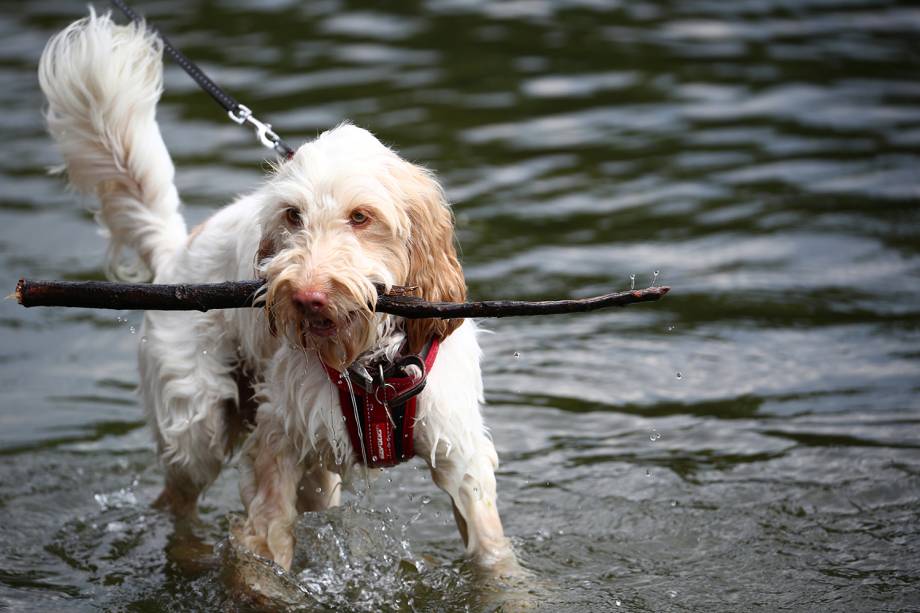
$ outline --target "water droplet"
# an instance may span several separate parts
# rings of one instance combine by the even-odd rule
[[[657,280],[659,276],[660,272],[659,270],[655,270],[653,274],[652,285],[653,287],[656,286]]]
[[[679,502],[675,500],[671,502],[671,506],[674,507],[678,506]]]
[[[661,434],[656,430],[653,428],[649,435],[649,437],[650,441],[654,442],[661,438]]]
[[[620,607],[622,603],[621,602],[618,598],[616,601],[615,599],[615,605],[618,607]]]
[[[650,478],[651,476],[650,470],[646,469],[645,474],[645,476]]]
[[[202,353],[202,355],[207,355],[208,353],[208,351],[207,350],[203,350]]]
[[[426,495],[425,495],[421,497],[421,502],[424,506],[425,505],[429,504],[432,500],[430,496]]]
[[[142,336],[140,340],[141,343],[147,343],[148,340],[146,336]]]
[[[371,460],[373,461],[371,462],[376,462],[378,460],[377,456],[372,456]]]
[[[323,491],[321,487],[317,487],[315,490],[315,491],[317,494],[321,494]]]
[[[134,327],[133,325],[129,327],[129,330],[131,334],[136,334],[137,329],[136,331],[135,325]]]
[[[676,374],[676,378],[679,380],[682,379],[682,374],[679,370]]]
[[[519,359],[521,354],[520,353],[520,352],[515,351],[513,354],[513,358],[515,359]]]
[[[632,272],[629,276],[631,283],[631,288],[629,289],[634,290],[635,288],[635,281],[636,275]]]
[[[666,329],[667,332],[671,332],[675,329],[675,325],[671,324],[672,325],[668,325]]]

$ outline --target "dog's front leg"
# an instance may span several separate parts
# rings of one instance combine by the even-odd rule
[[[482,568],[498,575],[512,575],[517,573],[519,568],[509,540],[505,537],[497,506],[496,480],[494,474],[498,461],[492,441],[484,434],[475,435],[472,449],[453,449],[443,440],[439,442],[433,455],[429,451],[423,455],[429,464],[434,482],[443,490],[451,496],[455,520],[466,547],[467,555]]]
[[[304,476],[304,471],[295,450],[285,435],[283,425],[277,416],[266,411],[260,413],[257,427],[248,440],[244,449],[241,482],[241,495],[247,514],[242,536],[243,545],[255,553],[272,560],[289,571],[293,559],[294,545],[293,529],[297,518],[298,486]]]

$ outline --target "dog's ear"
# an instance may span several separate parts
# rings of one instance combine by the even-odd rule
[[[409,241],[409,269],[405,285],[418,288],[417,293],[427,301],[462,302],[466,297],[466,285],[455,247],[453,216],[447,203],[442,189],[428,171],[419,167],[403,162],[400,174],[400,187],[406,200],[407,213],[411,223]],[[429,338],[435,336],[443,340],[462,324],[462,319],[446,320],[428,318],[424,319],[406,319],[406,326],[409,348],[412,353],[420,352]]]

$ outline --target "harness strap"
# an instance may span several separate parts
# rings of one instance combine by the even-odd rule
[[[439,349],[439,340],[432,338],[421,354],[402,357],[385,369],[383,379],[374,378],[369,381],[350,368],[348,378],[357,385],[350,386],[341,373],[324,364],[325,370],[338,391],[340,407],[357,461],[373,468],[390,467],[414,457],[414,432],[417,408],[417,395],[423,390]],[[416,377],[410,376],[406,369],[410,366],[420,369],[421,375]],[[358,419],[356,422],[354,406],[357,406]]]
[[[197,85],[214,99],[228,114],[231,120],[241,125],[248,122],[254,126],[258,138],[263,145],[274,150],[287,159],[291,159],[296,151],[271,129],[271,124],[263,123],[254,116],[249,108],[241,104],[206,75],[201,68],[170,43],[167,37],[148,21],[147,26],[158,35],[164,46],[164,51],[195,81]],[[111,0],[113,5],[134,22],[143,22],[142,18],[122,0]]]

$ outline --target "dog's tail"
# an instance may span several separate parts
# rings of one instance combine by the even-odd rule
[[[173,182],[174,168],[155,120],[155,108],[162,91],[162,43],[143,24],[119,26],[112,21],[109,14],[97,15],[91,10],[89,16],[72,24],[49,41],[40,60],[39,80],[48,102],[46,116],[48,127],[64,158],[70,183],[81,192],[97,195],[101,204],[96,218],[110,236],[107,272],[111,277],[127,280],[141,280],[156,272],[187,238],[185,223],[179,211],[179,198]],[[141,260],[123,258],[125,248],[133,249]]]

